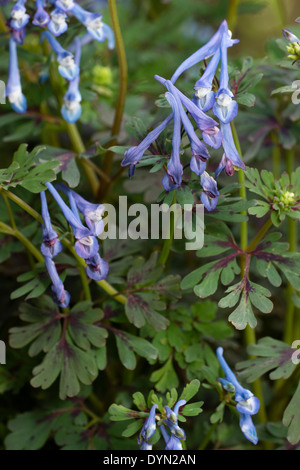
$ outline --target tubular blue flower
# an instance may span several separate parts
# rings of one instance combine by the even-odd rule
[[[173,133],[172,142],[172,150],[170,159],[167,165],[166,173],[163,179],[163,185],[166,191],[171,191],[180,186],[182,181],[183,167],[180,161],[180,154],[181,132],[181,126],[180,111],[177,102],[175,98],[170,92],[166,92],[165,96],[172,108],[174,119]]]
[[[10,29],[10,37],[14,39],[16,43],[22,45],[24,41],[26,33],[25,27],[21,29],[17,30],[12,27],[11,24],[11,20],[10,18],[7,22],[7,25]]]
[[[198,128],[203,131],[207,129],[211,128],[217,125],[217,123],[215,120],[208,116],[196,106],[196,104],[188,98],[177,88],[173,85],[172,93],[175,90],[182,104],[192,116]],[[154,78],[161,83],[168,89],[172,83],[172,82],[161,77],[155,74]]]
[[[129,166],[129,176],[132,177],[134,173],[136,164],[143,158],[145,152],[150,146],[159,136],[161,133],[173,119],[173,113],[171,113],[163,122],[147,135],[145,139],[138,145],[130,148],[125,152],[124,157],[121,163],[121,166]]]
[[[215,178],[217,178],[224,169],[227,176],[232,176],[234,173],[234,167],[229,159],[228,160],[224,152],[221,161],[215,172]]]
[[[228,37],[228,33],[223,35],[220,48],[221,54],[221,66],[220,83],[220,87],[218,91],[216,96],[216,100],[213,107],[213,112],[219,119],[222,123],[226,124],[233,120],[236,116],[238,112],[238,105],[236,101],[232,100],[233,94],[229,88],[229,80],[227,59]]]
[[[244,169],[246,168],[244,163],[241,159],[239,155],[234,142],[230,123],[226,124],[220,123],[220,126],[222,134],[222,143],[224,151],[225,154],[227,159],[231,161],[232,165],[239,168]]]
[[[162,426],[161,424],[160,429],[166,444],[165,450],[183,450],[183,448],[181,442],[177,437],[172,434],[170,437],[163,424]]]
[[[214,126],[214,127],[204,130],[202,135],[203,137],[204,142],[208,145],[216,149],[217,149],[221,146],[223,138],[222,133],[218,127]]]
[[[250,414],[242,414],[241,412],[240,417],[240,427],[245,437],[251,442],[256,445],[258,442],[258,438],[255,426],[254,425]]]
[[[225,379],[219,379],[219,380],[225,389],[232,392],[235,391],[235,400],[238,402],[236,407],[239,412],[243,414],[253,415],[257,413],[260,407],[260,403],[257,397],[249,390],[241,386],[236,377],[232,371],[223,357],[223,348],[219,347],[216,352],[218,360],[225,374]]]
[[[85,10],[77,4],[75,3],[72,8],[72,12],[77,19],[86,27],[89,34],[96,40],[100,42],[104,42],[107,37],[108,41],[108,45],[109,49],[113,49],[115,43],[114,38],[114,34],[111,28],[106,24],[102,22],[103,15],[98,13],[93,13]]]
[[[77,240],[75,244],[75,249],[79,257],[86,259],[91,258],[96,255],[99,249],[99,245],[97,239],[92,235],[90,230],[86,227],[84,227],[77,217],[72,211],[65,203],[57,191],[51,183],[46,183],[46,185],[49,190],[61,209],[66,219],[72,228],[74,235]]]
[[[16,30],[20,30],[24,28],[27,24],[29,21],[30,17],[26,12],[25,4],[26,0],[18,0],[14,6],[12,7],[10,20],[10,24],[12,28]]]
[[[175,404],[173,412],[169,406],[165,406],[166,413],[167,419],[164,420],[164,422],[168,427],[171,432],[171,434],[175,436],[176,438],[184,440],[186,439],[185,433],[183,429],[179,427],[178,422],[178,415],[179,409],[180,407],[185,405],[186,404],[186,400],[180,400]]]
[[[65,12],[68,12],[72,10],[75,4],[76,3],[72,0],[56,0],[55,2],[55,6]]]
[[[64,103],[61,109],[61,113],[63,117],[67,122],[72,123],[76,122],[80,118],[82,110],[81,106],[81,102],[82,98],[79,89],[79,84],[80,76],[78,75],[74,80],[70,81],[68,89],[64,96]],[[81,44],[79,38],[75,38],[76,49],[75,52],[75,64],[79,69],[81,54]]]
[[[151,408],[149,415],[142,427],[139,437],[139,441],[138,439],[139,445],[144,439],[144,441],[148,441],[154,434],[156,430],[156,421],[155,417],[158,406],[157,404],[154,404]]]
[[[53,51],[56,55],[59,65],[58,69],[60,74],[65,78],[70,81],[75,79],[79,74],[79,67],[75,63],[73,54],[68,51],[66,51],[52,35],[49,31],[44,31],[41,35],[41,42],[43,39],[47,39]]]
[[[173,75],[171,79],[172,83],[175,83],[176,81],[183,72],[195,65],[204,59],[209,57],[213,55],[218,49],[220,45],[222,38],[224,32],[228,31],[228,23],[224,20],[219,27],[217,31],[207,43],[197,51],[185,60],[176,70]]]
[[[48,28],[51,33],[56,37],[60,36],[61,35],[68,30],[68,25],[66,21],[67,16],[65,12],[59,8],[55,8],[50,14],[51,18],[49,23],[48,24]]]
[[[101,280],[106,278],[108,274],[109,269],[109,265],[107,261],[100,257],[101,256],[97,253],[96,255],[91,258],[85,259],[86,265],[87,265],[86,270],[88,277],[96,281],[101,281]]]
[[[206,112],[213,107],[215,100],[215,94],[212,90],[212,84],[217,67],[220,60],[220,49],[218,49],[210,61],[204,73],[199,80],[195,83],[194,88],[195,92],[193,96],[193,102],[204,112]]]
[[[46,256],[45,261],[46,267],[52,282],[53,299],[59,306],[63,308],[67,308],[69,304],[70,300],[70,296],[69,292],[64,289],[64,285],[60,278],[58,274],[54,263],[50,257]]]
[[[104,223],[102,217],[105,210],[105,206],[101,204],[94,204],[87,201],[81,196],[63,184],[59,183],[55,187],[61,190],[70,197],[71,194],[73,198],[78,209],[83,215],[86,223],[91,232],[95,236],[100,236],[104,229]]]
[[[288,42],[293,43],[299,43],[300,41],[300,39],[293,33],[289,30],[287,29],[283,29],[282,31],[283,35]]]
[[[140,445],[140,450],[152,450],[152,445],[150,444],[146,441],[142,441]]]
[[[200,197],[201,201],[205,207],[208,211],[211,211],[215,209],[217,205],[219,194],[218,190],[217,189],[217,184],[213,177],[212,177],[205,171],[201,176],[200,182],[203,190]]]
[[[61,252],[62,248],[62,243],[58,240],[58,236],[55,230],[52,228],[50,216],[47,203],[46,196],[45,192],[43,190],[40,194],[41,202],[41,213],[43,220],[44,224],[42,228],[43,238],[43,242],[41,246],[41,250],[42,254],[46,257],[54,258],[57,254]]]
[[[22,92],[19,69],[18,67],[17,50],[17,45],[15,40],[10,36],[9,45],[9,68],[8,79],[6,89],[6,93],[12,108],[18,113],[25,113],[27,109],[27,102],[25,97]]]
[[[36,0],[36,12],[33,19],[32,23],[37,26],[43,27],[47,25],[48,24],[50,20],[50,16],[44,8],[44,0]]]

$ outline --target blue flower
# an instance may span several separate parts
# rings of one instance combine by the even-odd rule
[[[25,113],[27,109],[27,102],[25,97],[22,92],[19,69],[18,67],[17,50],[17,45],[15,40],[10,36],[9,45],[9,68],[8,79],[6,88],[6,92],[9,101],[13,110],[19,113]]]
[[[140,445],[140,450],[152,450],[152,445],[150,444],[146,441],[142,441]]]
[[[50,16],[44,8],[44,0],[36,0],[36,12],[33,19],[32,23],[35,25],[42,27],[46,26],[49,22],[50,20]]]
[[[156,421],[155,417],[158,406],[157,404],[154,404],[151,408],[149,415],[142,427],[138,440],[139,445],[141,445],[143,441],[148,441],[154,434],[156,430]]]
[[[207,112],[208,110],[212,108],[215,101],[215,94],[212,90],[212,84],[217,67],[220,60],[220,50],[218,49],[210,61],[204,73],[199,80],[195,83],[194,88],[195,92],[193,97],[193,101],[203,112]]]
[[[41,202],[41,213],[43,220],[44,224],[42,228],[43,236],[43,242],[41,246],[41,250],[42,254],[46,257],[54,258],[57,254],[61,252],[62,248],[62,243],[58,240],[58,236],[56,232],[52,227],[45,193],[43,190],[40,194]]]
[[[86,27],[89,34],[95,39],[100,42],[104,42],[107,37],[108,41],[108,45],[109,49],[113,49],[115,44],[114,38],[114,34],[111,28],[106,24],[102,22],[103,15],[98,13],[93,13],[85,10],[76,3],[72,8],[72,12],[77,19]]]
[[[17,30],[21,30],[22,29],[26,26],[29,21],[30,17],[26,12],[25,3],[26,0],[18,0],[14,6],[12,7],[10,21],[10,25],[13,29]]]
[[[125,152],[124,157],[121,163],[121,166],[129,166],[129,176],[131,177],[133,176],[136,164],[143,158],[145,152],[150,146],[159,136],[161,133],[173,119],[173,113],[171,113],[163,122],[147,135],[145,139],[138,145],[130,148]]]
[[[291,43],[299,43],[300,41],[300,39],[294,34],[289,30],[287,29],[283,29],[282,32],[286,40]]]
[[[78,218],[76,214],[67,206],[59,194],[51,183],[46,183],[46,185],[49,190],[61,209],[66,219],[72,228],[74,235],[77,240],[74,247],[78,256],[84,259],[88,259],[91,258],[97,254],[99,249],[99,245],[97,239],[93,236],[91,232],[88,228],[83,226],[81,222]]]
[[[222,134],[222,145],[227,159],[231,162],[234,167],[238,167],[242,169],[245,169],[245,165],[240,156],[236,148],[233,137],[230,123],[224,125],[221,121],[220,126]]]
[[[109,269],[109,265],[107,261],[100,257],[101,256],[97,253],[96,255],[90,258],[85,259],[86,265],[87,265],[86,270],[86,272],[89,278],[94,280],[96,281],[100,281],[106,278],[108,274]]]
[[[182,181],[183,167],[180,161],[180,154],[181,132],[181,126],[180,111],[176,100],[171,93],[167,92],[165,95],[172,108],[174,119],[173,133],[172,142],[172,150],[170,159],[167,165],[166,173],[163,179],[163,185],[166,191],[171,191],[180,186]]]
[[[201,176],[200,182],[203,190],[200,197],[201,201],[205,207],[208,211],[211,211],[215,209],[217,205],[219,194],[218,190],[217,189],[217,184],[213,177],[212,177],[205,171]]]
[[[48,28],[51,33],[56,37],[60,36],[61,35],[68,30],[68,25],[66,21],[67,16],[65,12],[59,8],[55,8],[50,14],[51,18],[49,23],[48,24]]]
[[[165,450],[183,450],[182,444],[179,438],[178,438],[173,434],[169,435],[166,429],[163,424],[160,427],[160,429],[166,444]]]
[[[75,4],[76,3],[72,0],[55,0],[55,6],[65,12],[68,12],[72,10]]]
[[[81,107],[81,102],[82,98],[79,89],[79,82],[80,78],[79,74],[74,80],[70,81],[68,89],[64,96],[64,103],[61,109],[62,116],[67,122],[72,123],[76,122],[80,118],[82,110]],[[79,68],[80,63],[81,51],[81,44],[79,38],[75,38],[76,47],[75,54],[75,65]]]
[[[232,176],[234,173],[234,167],[229,159],[228,160],[224,152],[221,161],[215,172],[215,178],[217,178],[224,169],[227,176]]]
[[[60,74],[65,78],[70,81],[75,79],[79,74],[79,67],[75,63],[73,54],[68,51],[66,51],[52,35],[49,31],[44,31],[41,35],[41,42],[44,38],[47,39],[53,51],[56,55],[59,65],[58,69]]]
[[[105,210],[105,206],[101,204],[94,204],[87,201],[81,196],[63,184],[57,184],[56,187],[66,193],[70,199],[70,196],[72,196],[76,205],[76,208],[82,213],[85,218],[85,221],[89,229],[94,236],[100,236],[104,229],[104,224],[102,216]]]
[[[185,433],[183,429],[179,427],[178,422],[178,415],[179,409],[180,407],[185,405],[186,404],[186,400],[179,400],[175,405],[173,410],[171,410],[169,406],[165,406],[166,413],[166,417],[167,417],[164,421],[165,425],[166,424],[170,431],[172,435],[179,439],[185,440],[186,438]]]
[[[236,116],[238,112],[238,105],[236,101],[232,100],[233,94],[229,88],[229,80],[227,58],[227,52],[228,44],[231,44],[232,40],[228,36],[228,32],[223,35],[220,48],[221,64],[220,82],[220,86],[216,96],[216,100],[213,107],[213,112],[219,119],[222,123],[226,124],[233,120]]]
[[[219,380],[225,390],[235,394],[235,400],[237,403],[236,407],[240,414],[240,427],[246,438],[255,444],[258,442],[255,428],[252,421],[251,416],[258,412],[260,405],[259,399],[249,390],[241,386],[236,377],[223,357],[223,348],[219,347],[216,352],[218,360],[225,374],[225,378],[219,378]]]
[[[207,43],[197,51],[185,60],[176,70],[173,75],[171,79],[172,83],[176,83],[175,82],[183,72],[195,65],[201,61],[215,54],[215,52],[219,49],[222,38],[224,32],[228,31],[228,26],[226,21],[224,20],[221,24],[217,31]]]
[[[218,127],[214,126],[214,127],[204,130],[202,135],[203,139],[204,142],[208,145],[216,149],[218,149],[222,144],[223,137],[222,133]]]
[[[69,292],[64,289],[64,285],[59,276],[57,272],[56,267],[54,263],[50,257],[45,256],[45,263],[47,270],[52,282],[52,287],[51,287],[53,294],[53,299],[59,306],[63,308],[67,308],[69,304],[70,300],[70,296]]]

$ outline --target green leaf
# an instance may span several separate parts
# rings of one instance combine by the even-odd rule
[[[288,427],[288,431],[287,438],[292,445],[296,445],[300,440],[300,411],[299,407],[300,399],[300,382],[299,380],[297,388],[292,398],[284,412],[283,418],[283,422],[284,426]]]
[[[195,379],[185,386],[181,395],[180,396],[179,400],[186,400],[186,402],[190,401],[198,392],[200,387],[200,381],[197,379]]]
[[[159,369],[153,372],[150,377],[150,381],[155,383],[155,387],[159,392],[163,393],[167,391],[177,387],[179,383],[177,375],[174,369],[171,355],[167,362]]]

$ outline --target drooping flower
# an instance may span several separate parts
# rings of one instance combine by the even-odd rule
[[[44,8],[44,0],[36,0],[36,12],[33,19],[32,23],[37,26],[43,27],[47,25],[49,22],[50,21],[50,17],[46,10]]]
[[[76,3],[75,2],[72,8],[72,12],[77,19],[87,28],[87,32],[96,40],[100,42],[104,42],[108,38],[108,48],[113,50],[115,43],[114,38],[114,34],[111,28],[106,24],[102,22],[103,15],[98,13],[93,13],[85,10]]]
[[[65,12],[68,12],[72,10],[75,4],[76,3],[72,0],[56,0],[55,2],[55,6]]]
[[[206,209],[209,211],[211,211],[215,209],[217,205],[219,194],[217,187],[217,184],[213,177],[211,176],[205,171],[201,176],[200,182],[203,190],[200,197],[201,201]]]
[[[94,280],[96,281],[100,281],[106,278],[108,274],[109,269],[109,265],[107,261],[100,257],[99,253],[96,254],[96,255],[90,258],[85,259],[86,265],[87,265],[86,270],[86,272],[89,278]]]
[[[125,152],[124,157],[121,163],[121,166],[129,166],[129,176],[132,177],[134,173],[136,164],[142,159],[146,151],[150,146],[159,136],[167,126],[171,122],[173,118],[173,113],[171,113],[162,123],[149,133],[143,141],[139,145],[131,147]]]
[[[156,430],[156,418],[155,418],[157,406],[159,405],[155,404],[151,407],[148,417],[144,423],[138,438],[138,444],[141,445],[145,442],[148,443],[148,441],[154,434]],[[144,448],[140,450],[149,450]]]
[[[178,438],[173,434],[169,435],[164,425],[162,424],[160,427],[160,429],[166,444],[165,449],[166,450],[183,450],[182,444],[179,438]]]
[[[51,33],[56,37],[60,36],[61,35],[68,30],[68,25],[66,21],[67,15],[64,11],[58,8],[55,8],[50,14],[50,21],[48,24],[48,28]]]
[[[244,388],[238,381],[235,375],[228,365],[223,356],[223,348],[219,347],[216,352],[218,360],[225,374],[225,378],[218,378],[224,389],[232,393],[235,393],[235,400],[237,403],[236,408],[241,415],[240,418],[240,427],[246,438],[255,444],[258,442],[257,434],[251,416],[258,412],[260,405],[259,399],[249,390]]]
[[[300,43],[300,39],[293,33],[291,31],[287,29],[283,29],[282,32],[286,40],[290,42],[291,43]]]
[[[21,30],[22,29],[26,26],[29,21],[30,17],[26,12],[26,8],[25,6],[26,0],[18,0],[14,6],[12,7],[10,19],[10,25],[13,29],[17,30]]]
[[[176,437],[178,439],[184,440],[187,438],[183,429],[179,427],[178,422],[178,415],[179,409],[180,407],[185,405],[186,404],[186,400],[180,400],[174,405],[174,409],[172,410],[167,406],[164,407],[166,411],[167,420],[165,418],[164,422],[167,426],[169,429],[172,435]]]
[[[166,175],[163,178],[163,185],[166,191],[170,191],[180,186],[182,181],[183,167],[180,161],[180,154],[181,132],[181,126],[180,111],[176,100],[173,95],[169,91],[165,95],[172,108],[174,119],[173,133],[172,142],[172,150],[170,159],[167,165]]]
[[[234,168],[230,160],[226,158],[225,152],[222,157],[221,161],[215,172],[215,178],[217,178],[224,169],[227,176],[232,176],[234,173]]]
[[[8,97],[10,103],[14,111],[18,113],[25,113],[27,109],[27,102],[25,97],[22,92],[19,69],[18,65],[17,52],[17,45],[15,40],[10,36],[9,45],[9,68],[8,79],[6,89],[6,93]]]
[[[77,240],[74,247],[79,257],[86,259],[92,258],[94,256],[98,253],[99,247],[98,241],[88,228],[84,226],[73,212],[67,205],[63,200],[60,195],[51,183],[46,183],[47,187],[58,204],[64,215],[66,219],[72,228],[74,235]]]
[[[194,88],[195,92],[193,98],[194,103],[204,112],[206,112],[213,107],[215,100],[215,93],[216,92],[212,91],[213,81],[216,71],[218,65],[220,60],[220,49],[218,49],[213,56],[208,65],[204,73],[196,83],[195,82]]]
[[[44,31],[41,35],[41,42],[43,39],[47,39],[53,51],[56,55],[57,60],[59,64],[58,70],[61,75],[65,78],[70,81],[74,80],[79,74],[79,67],[75,63],[73,54],[63,48],[59,43],[52,35],[49,31]]]
[[[43,190],[40,194],[41,202],[41,213],[43,220],[44,224],[42,228],[43,236],[43,242],[41,246],[41,250],[42,254],[46,257],[54,258],[57,254],[61,252],[62,248],[62,243],[58,240],[58,236],[55,230],[52,228],[50,216],[47,203],[46,196],[45,192]]]
[[[218,127],[214,126],[214,127],[204,130],[202,134],[203,140],[206,144],[216,149],[217,149],[222,145],[222,141],[223,137],[221,130]]]
[[[222,134],[222,145],[227,159],[230,160],[233,166],[238,168],[245,169],[245,165],[240,156],[236,148],[233,137],[230,123],[226,124],[221,123],[220,121],[220,126]]]
[[[104,229],[103,215],[105,210],[105,206],[101,204],[94,204],[87,201],[80,195],[63,184],[60,183],[55,186],[69,196],[72,196],[78,209],[83,215],[86,223],[89,229],[94,236],[100,236]]]
[[[52,287],[51,287],[53,294],[53,299],[59,306],[63,308],[67,308],[69,304],[70,300],[70,296],[69,292],[64,289],[64,285],[59,276],[57,272],[56,267],[54,263],[50,257],[45,256],[45,262],[47,270],[52,282]]]
[[[61,109],[61,113],[63,117],[67,122],[72,123],[76,122],[80,118],[82,110],[81,106],[81,102],[82,98],[79,89],[79,81],[80,79],[79,74],[74,80],[70,81],[67,91],[64,96],[64,103]],[[79,38],[75,38],[76,47],[75,54],[75,65],[79,68],[80,64],[81,52],[81,44]]]

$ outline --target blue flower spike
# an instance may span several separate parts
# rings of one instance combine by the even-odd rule
[[[235,393],[235,400],[237,403],[236,407],[240,414],[240,426],[243,433],[248,440],[257,445],[258,439],[255,427],[250,416],[255,414],[258,412],[260,405],[259,399],[249,390],[242,387],[234,374],[223,357],[223,348],[219,347],[216,352],[218,360],[225,374],[225,378],[219,380],[225,390]]]
[[[49,23],[50,19],[50,17],[46,10],[44,8],[44,0],[36,0],[36,12],[33,19],[32,23],[37,26],[44,27]]]
[[[58,236],[55,230],[52,228],[50,216],[47,203],[46,195],[44,191],[40,192],[41,204],[41,213],[43,220],[44,224],[42,228],[43,236],[43,242],[41,246],[41,251],[43,255],[48,257],[53,258],[62,251],[62,243],[58,240]]]
[[[47,39],[52,49],[56,56],[57,60],[59,64],[58,69],[60,75],[70,81],[74,80],[79,74],[79,67],[75,64],[74,57],[72,53],[64,49],[49,31],[44,31],[41,35],[41,41]]]
[[[114,34],[111,28],[106,24],[102,22],[103,15],[98,13],[93,13],[83,9],[78,4],[74,3],[72,10],[73,15],[87,28],[87,32],[96,40],[99,42],[103,42],[108,38],[108,48],[113,49],[115,45]]]
[[[6,93],[11,106],[15,112],[20,113],[25,113],[27,110],[27,102],[25,97],[22,92],[19,69],[18,65],[17,52],[17,44],[13,37],[10,37],[9,44],[9,68],[8,79],[6,89]]]

